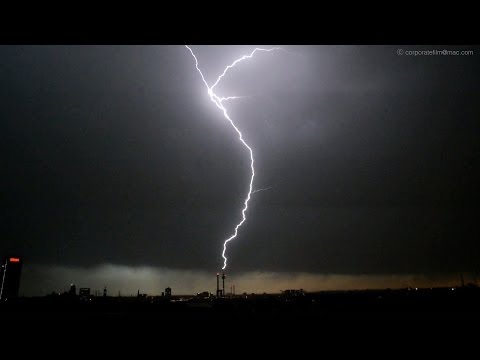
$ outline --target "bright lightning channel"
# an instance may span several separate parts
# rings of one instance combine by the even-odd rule
[[[220,82],[227,72],[241,62],[251,58],[258,52],[269,52],[277,50],[285,50],[278,47],[268,49],[260,48],[255,48],[249,55],[245,55],[237,59],[231,64],[226,67],[212,86],[209,86],[201,70],[200,71],[198,60],[192,49],[187,45],[185,45],[190,52],[194,59],[196,68],[200,75],[207,89],[211,101],[222,111],[224,116],[230,123],[238,135],[240,141],[248,150],[250,157],[250,161],[251,175],[249,185],[249,190],[246,198],[244,202],[244,206],[242,210],[242,219],[236,226],[232,235],[224,241],[222,255],[224,262],[222,269],[225,269],[227,265],[227,261],[226,252],[227,244],[237,236],[238,230],[246,220],[246,212],[248,208],[248,203],[253,193],[264,190],[265,189],[252,190],[255,173],[254,164],[253,150],[245,141],[242,134],[228,114],[227,109],[222,105],[223,101],[234,100],[240,98],[245,98],[238,96],[220,97],[212,91]]]

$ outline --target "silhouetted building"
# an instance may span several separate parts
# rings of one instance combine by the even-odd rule
[[[209,299],[210,298],[212,294],[211,294],[207,291],[203,291],[205,292],[197,293],[197,298]]]
[[[171,297],[171,288],[169,287],[168,286],[165,290],[165,296],[167,297]]]
[[[69,294],[75,296],[76,294],[76,287],[72,282],[69,292]]]
[[[6,257],[2,263],[2,268],[0,280],[0,300],[4,301],[10,298],[18,297],[20,283],[22,264],[23,262],[21,258],[17,257]]]
[[[80,288],[79,291],[79,295],[81,299],[89,299],[90,297],[90,288]]]
[[[137,291],[137,298],[140,299],[146,299],[148,295],[149,294],[143,294],[139,291],[141,290],[139,288]]]
[[[107,295],[107,289],[105,285],[103,292],[103,296],[106,297]]]
[[[283,292],[283,295],[286,297],[293,297],[304,296],[305,294],[304,290],[302,289],[298,290],[294,289],[288,289]]]

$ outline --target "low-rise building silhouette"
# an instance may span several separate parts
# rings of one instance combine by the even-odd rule
[[[89,299],[90,297],[90,288],[80,288],[79,291],[79,295],[80,299]]]

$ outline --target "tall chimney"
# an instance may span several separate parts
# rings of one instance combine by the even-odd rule
[[[222,289],[222,293],[224,297],[225,295],[225,274],[223,271],[222,278],[222,282],[223,284]]]
[[[219,273],[217,273],[217,285],[216,296],[219,297]]]

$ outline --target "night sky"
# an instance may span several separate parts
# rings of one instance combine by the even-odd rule
[[[238,237],[228,245],[228,271],[233,274],[258,273],[284,274],[285,287],[291,274],[350,276],[389,276],[411,274],[426,277],[479,271],[480,131],[480,47],[457,46],[282,46],[290,52],[263,53],[232,70],[215,92],[223,96],[248,95],[225,106],[255,152],[256,174],[254,188],[272,187],[267,191],[254,194]],[[148,268],[202,275],[220,270],[222,245],[240,219],[249,179],[249,157],[230,125],[209,99],[191,55],[184,46],[1,46],[0,51],[1,228],[0,255],[24,255],[27,279],[30,267],[68,269],[68,280],[57,272],[51,287],[82,280],[72,269],[97,269],[112,265],[131,270]],[[236,58],[251,51],[255,46],[192,46],[210,83]],[[473,49],[473,56],[399,56],[396,49]],[[33,291],[22,285],[26,294]]]

